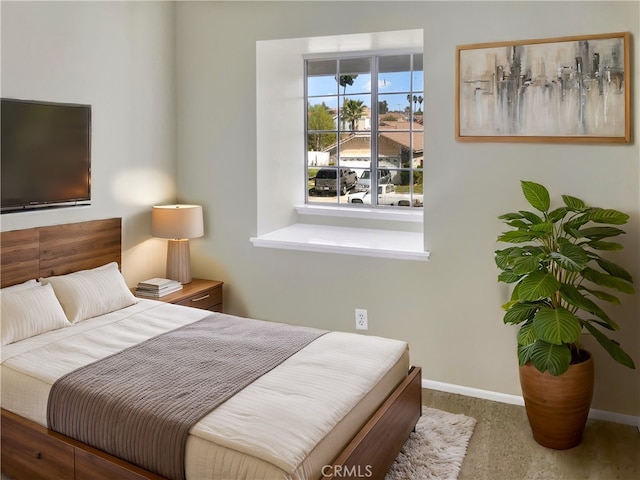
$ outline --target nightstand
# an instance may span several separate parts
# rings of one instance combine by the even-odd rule
[[[198,308],[211,311],[222,312],[223,302],[223,297],[222,292],[223,282],[211,280],[193,278],[190,283],[183,285],[183,289],[165,296],[153,299],[169,303]],[[141,296],[138,298],[150,298]]]

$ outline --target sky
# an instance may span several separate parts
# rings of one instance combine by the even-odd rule
[[[407,72],[385,72],[379,74],[378,87],[378,93],[380,102],[386,100],[391,111],[403,111],[407,106],[407,94],[411,92],[411,74]],[[344,91],[343,87],[338,87],[334,75],[308,77],[308,97],[320,97],[310,98],[311,104],[319,104],[324,102],[329,108],[337,108],[338,96],[337,98],[338,88],[341,96]],[[371,74],[359,74],[355,79],[353,85],[346,86],[346,94],[348,98],[362,100],[367,107],[371,105],[370,95],[371,89]],[[423,95],[424,84],[422,70],[413,73],[413,95]]]

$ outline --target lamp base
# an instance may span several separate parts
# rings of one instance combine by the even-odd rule
[[[166,273],[167,278],[178,281],[183,284],[191,283],[192,279],[191,277],[190,246],[189,239],[169,239],[168,243]]]

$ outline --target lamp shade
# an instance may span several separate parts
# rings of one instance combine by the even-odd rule
[[[152,235],[156,237],[174,239],[188,239],[203,236],[204,232],[203,223],[203,213],[202,206],[198,205],[188,205],[178,204],[176,205],[154,206],[152,210]]]

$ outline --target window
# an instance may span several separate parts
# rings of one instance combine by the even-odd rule
[[[423,99],[424,89],[422,53],[392,53],[373,55],[341,56],[334,58],[309,58],[305,60],[306,144],[306,179],[304,187],[306,194],[306,204],[324,204],[357,206],[365,204],[371,208],[423,207]]]
[[[408,208],[412,202],[406,198],[399,206],[380,206],[340,203],[338,193],[329,192],[318,198],[319,202],[308,202],[308,168],[316,155],[315,169],[327,168],[334,171],[336,192],[338,188],[338,168],[354,172],[358,181],[372,181],[361,177],[360,170],[368,170],[372,159],[371,148],[351,158],[355,166],[321,165],[323,153],[321,149],[311,150],[309,156],[305,155],[308,131],[301,112],[307,112],[305,61],[328,60],[336,62],[352,58],[366,58],[412,54],[413,70],[418,74],[409,90],[415,94],[417,104],[412,106],[414,113],[423,109],[418,100],[422,79],[421,62],[424,34],[422,29],[256,41],[256,199],[257,203],[256,234],[249,239],[254,246],[272,248],[389,258],[425,262],[430,256],[424,245],[423,208]],[[378,177],[389,176],[397,171],[421,172],[421,167],[384,167],[388,172],[378,170],[378,155],[374,154]],[[406,90],[378,89],[384,100],[402,94],[409,105]],[[413,142],[422,142],[422,125],[412,130]],[[337,141],[339,124],[331,130],[316,129],[322,134],[331,133]],[[345,89],[333,87],[330,97],[345,96]],[[381,80],[391,86],[393,72],[385,72]],[[350,98],[356,84],[347,86],[346,97]],[[379,185],[390,184],[394,189],[398,186],[391,182],[385,183],[374,176]],[[368,131],[369,137],[378,139],[378,135]],[[348,188],[347,197],[356,187]],[[414,197],[421,193],[413,188]],[[342,128],[342,134],[351,127]]]

